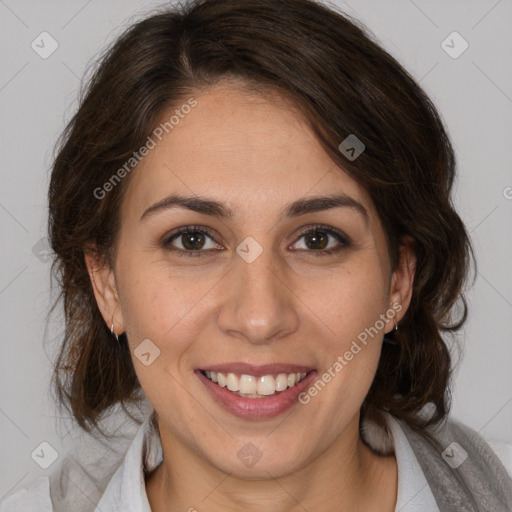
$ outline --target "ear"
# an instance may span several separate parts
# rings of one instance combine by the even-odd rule
[[[389,296],[388,310],[396,312],[396,315],[391,318],[386,326],[386,332],[390,332],[395,327],[395,321],[398,323],[404,316],[410,304],[412,296],[416,265],[417,260],[414,245],[414,240],[408,236],[404,236],[401,243],[399,251],[399,262],[397,267],[391,277]]]
[[[91,280],[92,286],[99,309],[109,329],[114,325],[114,333],[120,335],[124,330],[124,323],[121,310],[119,298],[116,286],[114,272],[99,256],[96,250],[87,250],[84,255],[85,262]]]

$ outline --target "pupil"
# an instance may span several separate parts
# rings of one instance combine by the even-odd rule
[[[197,232],[187,233],[183,236],[183,246],[187,249],[196,250],[201,248],[204,242],[204,237],[201,233]]]
[[[306,243],[309,248],[316,248],[324,249],[328,244],[328,238],[324,233],[316,231],[306,236]],[[307,242],[312,241],[312,246],[313,247]]]

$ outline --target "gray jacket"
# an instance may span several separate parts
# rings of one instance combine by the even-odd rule
[[[444,422],[427,430],[426,435],[422,435],[412,430],[403,421],[398,421],[409,441],[434,496],[440,512],[512,512],[512,479],[500,460],[482,436],[467,426],[453,419],[446,418]],[[382,420],[378,418],[361,420],[361,437],[374,451],[385,454],[392,451],[393,441],[390,434]]]
[[[457,421],[452,420],[447,422],[445,428],[435,435],[431,441],[414,432],[401,422],[403,428],[422,468],[441,512],[455,511],[460,512],[512,512],[512,480],[501,462],[490,447],[478,433]]]

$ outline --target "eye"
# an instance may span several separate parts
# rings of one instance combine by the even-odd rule
[[[298,240],[303,239],[304,246],[298,248],[302,251],[303,250],[310,252],[315,256],[324,256],[336,253],[351,245],[350,239],[342,232],[333,228],[321,225],[316,225],[301,232]],[[293,243],[296,246],[298,242]]]
[[[215,242],[213,233],[207,228],[200,226],[185,226],[178,229],[166,237],[162,245],[163,248],[180,256],[188,256],[192,257],[207,256],[215,250],[224,250],[224,248]],[[350,239],[342,232],[333,228],[322,225],[318,225],[302,230],[298,239],[299,240],[303,239],[304,247],[299,247],[298,250],[308,252],[316,256],[324,256],[336,253],[347,247],[351,246]],[[296,246],[299,242],[295,242],[291,247]]]
[[[214,242],[212,233],[206,228],[199,226],[185,226],[170,234],[164,241],[162,245],[167,250],[181,256],[204,256],[205,252],[209,252],[213,249],[218,249],[220,246]],[[211,242],[208,244],[208,239]]]

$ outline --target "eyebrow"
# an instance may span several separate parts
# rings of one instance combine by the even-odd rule
[[[199,213],[224,219],[230,219],[234,217],[234,211],[223,204],[215,200],[205,197],[193,196],[171,195],[156,203],[145,210],[141,217],[141,221],[149,217],[172,208],[184,208]],[[306,214],[342,207],[350,208],[358,212],[368,221],[368,213],[365,207],[359,202],[350,196],[343,194],[329,196],[318,196],[300,199],[288,205],[278,218],[279,222],[285,218],[291,218],[300,216]]]

